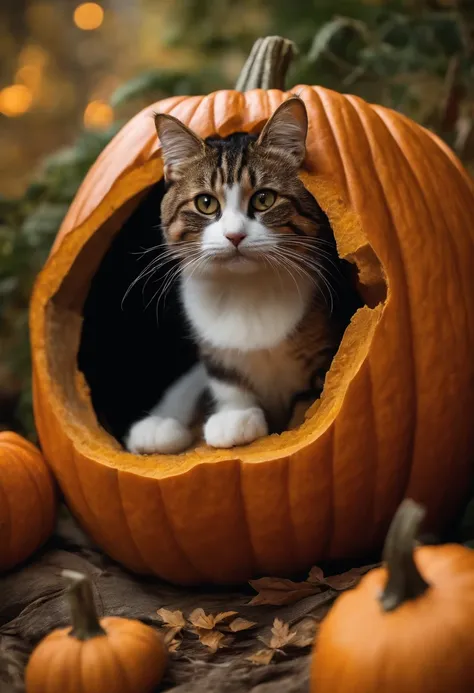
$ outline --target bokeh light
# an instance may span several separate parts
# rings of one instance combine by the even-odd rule
[[[102,25],[104,18],[104,10],[99,4],[92,2],[88,2],[78,5],[76,8],[73,16],[74,22],[78,28],[87,31],[98,29]]]
[[[17,117],[28,111],[31,106],[33,99],[32,91],[25,84],[15,84],[7,87],[0,91],[0,112],[6,116],[11,117]]]
[[[88,104],[84,112],[83,121],[86,128],[92,130],[102,130],[107,128],[112,124],[114,117],[114,113],[112,107],[104,101],[98,100],[94,100]]]

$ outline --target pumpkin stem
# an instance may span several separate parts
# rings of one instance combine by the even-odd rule
[[[392,611],[408,600],[415,599],[420,596],[429,588],[429,584],[422,577],[416,565],[414,558],[414,549],[419,528],[425,515],[425,509],[409,498],[402,502],[393,519],[387,535],[384,548],[383,557],[388,573],[388,578],[385,588],[380,597],[382,608],[386,611]]]
[[[290,64],[297,51],[294,42],[278,36],[269,36],[256,40],[236,83],[235,90],[243,92],[255,89],[285,89],[285,78]]]
[[[63,570],[61,575],[70,581],[68,596],[71,614],[72,628],[69,635],[83,641],[106,634],[105,630],[101,627],[94,602],[92,587],[90,580],[86,575],[72,570]]]

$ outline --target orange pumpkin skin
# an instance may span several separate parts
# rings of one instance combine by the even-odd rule
[[[357,588],[340,596],[322,624],[317,638],[311,673],[311,693],[440,693],[467,693],[474,690],[474,633],[472,627],[472,615],[474,611],[474,552],[457,545],[448,545],[440,547],[425,547],[415,550],[415,560],[418,570],[430,585],[425,594],[415,600],[407,601],[394,611],[385,614],[378,600],[387,580],[387,571],[383,568],[372,571],[364,577]]]
[[[138,621],[115,617],[106,617],[100,623],[107,635],[97,636],[85,641],[78,640],[70,635],[71,628],[58,629],[47,636],[34,651],[27,665],[25,680],[27,693],[61,693],[65,690],[73,690],[78,693],[151,693],[161,679],[166,666],[167,656],[161,639],[155,631]]]
[[[361,555],[380,546],[396,506],[407,493],[428,508],[428,526],[435,531],[452,520],[465,496],[471,476],[470,457],[474,442],[471,414],[474,408],[474,312],[471,299],[474,294],[474,187],[455,156],[436,138],[400,114],[318,87],[298,86],[293,89],[306,102],[309,118],[306,184],[329,215],[341,254],[358,265],[361,291],[371,304],[358,312],[349,327],[329,373],[321,402],[312,407],[302,428],[228,451],[201,448],[180,456],[137,457],[127,453],[97,424],[86,385],[76,366],[82,307],[91,279],[116,230],[135,206],[138,195],[162,177],[160,150],[153,126],[152,111],[171,113],[202,136],[258,130],[289,93],[277,90],[221,91],[207,96],[173,97],[150,107],[131,120],[108,146],[88,174],[65,219],[48,262],[38,279],[30,308],[36,421],[45,454],[74,513],[100,546],[131,569],[181,583],[243,581],[257,574],[289,574],[323,559]]]
[[[0,570],[6,570],[20,563],[33,553],[51,534],[56,516],[56,497],[53,478],[39,450],[31,443],[15,433],[6,431],[0,433]]]

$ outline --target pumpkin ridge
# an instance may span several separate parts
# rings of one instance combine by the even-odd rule
[[[114,517],[115,521],[120,524],[120,534],[122,543],[126,542],[128,547],[128,551],[134,558],[135,565],[140,565],[140,571],[144,567],[147,572],[152,570],[143,557],[134,540],[127,521],[122,496],[120,490],[119,478],[120,470],[114,467],[110,468],[109,483],[111,479],[113,487],[116,492],[116,496],[118,501],[117,505],[119,516]],[[98,514],[96,512],[96,517],[100,518],[100,509]]]
[[[341,187],[343,188],[345,197],[349,205],[352,206],[352,202],[344,163],[338,144],[338,139],[336,135],[331,117],[331,104],[327,102],[325,90],[321,90],[317,87],[311,90],[313,95],[317,97],[317,101],[319,106],[318,110],[325,120],[331,134],[333,145],[332,152],[336,152],[339,165],[339,170],[343,178]],[[341,101],[345,98],[341,95]]]
[[[291,500],[291,457],[287,456],[285,460],[286,474],[286,482],[285,484],[287,512],[288,518],[288,532],[289,540],[288,544],[291,548],[291,552],[293,557],[292,561],[293,565],[297,558],[297,566],[299,563],[298,548],[297,535],[295,527],[295,522],[293,516],[293,510]]]
[[[28,467],[28,463],[19,455],[17,453],[11,445],[7,443],[6,447],[9,448],[12,455],[16,463],[20,465],[35,491],[41,520],[41,536],[47,536],[49,530],[46,519],[44,498],[39,486],[36,476]],[[41,464],[41,460],[35,460]],[[39,452],[36,451],[36,458]]]
[[[74,467],[76,474],[76,478],[81,490],[83,498],[86,499],[88,494],[86,493],[83,480],[79,470],[83,466],[76,450],[73,448],[72,458],[74,461]],[[87,502],[86,508],[87,506],[93,521],[90,523],[93,528],[99,527],[99,533],[101,528],[100,515],[96,511],[92,503]],[[131,540],[127,544],[129,556],[131,554],[135,560],[135,565],[137,563],[143,565],[143,562],[139,553]],[[107,533],[103,538],[103,544],[107,547],[110,543],[110,532],[108,537]],[[110,469],[112,476],[116,477],[119,471],[120,470],[112,468]],[[117,484],[115,488],[117,489]]]
[[[409,451],[407,455],[409,462],[403,485],[406,489],[412,472],[418,415],[418,405],[417,372],[414,340],[413,313],[409,292],[408,280],[404,258],[400,246],[393,244],[392,251],[396,252],[399,263],[400,279],[403,284],[403,298],[406,306],[408,318],[408,325],[410,332],[407,342],[409,345],[411,369],[410,378],[412,397],[412,411],[409,444]],[[371,159],[372,168],[374,173],[373,177],[374,183],[381,192],[380,198],[383,202],[392,231],[396,229],[393,213],[386,198],[381,180],[376,174],[377,170],[372,147],[372,140],[370,136],[371,130],[365,126],[365,117],[363,118],[358,100],[349,96],[346,98],[361,122],[363,129],[366,134],[366,140]],[[378,113],[370,110],[384,127],[394,142],[393,136]]]
[[[329,504],[330,510],[326,538],[323,551],[325,555],[329,555],[335,538],[336,511],[335,492],[335,485],[334,481],[335,473],[334,466],[335,462],[334,457],[337,423],[337,418],[336,420],[329,430],[329,441],[328,445],[329,449],[329,453],[327,456],[329,460],[330,480]]]
[[[126,689],[123,689],[122,693],[136,693],[132,688],[132,684],[122,663],[121,658],[114,645],[114,638],[109,636],[108,639],[109,650],[112,656],[117,668],[121,672],[122,678],[126,683]],[[123,684],[121,681],[121,687]]]
[[[123,524],[127,531],[130,540],[130,544],[135,550],[138,557],[146,568],[147,572],[151,573],[154,571],[144,556],[133,536],[133,534],[129,524],[127,514],[125,509],[121,486],[121,473],[118,469],[116,472],[116,485],[119,502],[119,511],[122,517]]]
[[[55,665],[61,658],[61,654],[60,649],[54,646],[50,648],[51,652],[49,655],[49,664],[47,672],[42,671],[41,674],[46,673],[46,677],[43,681],[43,685],[42,689],[46,691],[50,690],[49,681],[50,679],[54,680],[55,676]]]
[[[455,237],[447,233],[447,238],[451,251],[451,255],[459,282],[462,284],[464,275],[460,270],[460,250]],[[426,177],[426,182],[421,185],[420,178],[415,169],[411,167],[412,173],[418,184],[425,207],[431,219],[435,219],[426,195],[425,189],[431,180]],[[433,191],[432,198],[437,207],[439,216],[445,220],[446,227],[450,227],[443,209],[443,206],[438,204],[438,196],[431,186]],[[463,311],[465,318],[464,322],[470,332],[472,338],[472,330],[469,329],[471,325],[468,317],[468,313],[465,301],[460,301],[463,307]],[[398,141],[397,137],[393,137],[406,160],[406,157]],[[467,297],[468,293],[463,288],[462,295]],[[410,134],[414,134],[412,128],[408,127]],[[469,230],[472,226],[467,222],[466,226]],[[474,245],[474,236],[471,241],[471,245]],[[448,310],[448,319],[451,316]]]
[[[242,509],[240,514],[243,518],[245,523],[245,531],[248,543],[250,558],[250,564],[252,568],[252,574],[256,571],[257,565],[257,561],[253,545],[246,503],[242,485],[243,473],[242,465],[245,463],[239,458],[237,461],[238,465],[238,471],[239,475],[238,484],[239,493]]]
[[[74,471],[74,475],[76,480],[76,488],[78,488],[83,501],[83,507],[86,508],[89,515],[92,519],[92,521],[88,520],[87,523],[89,526],[94,527],[94,537],[97,531],[95,528],[99,527],[99,531],[98,536],[101,537],[100,532],[100,523],[97,519],[95,513],[91,507],[91,506],[86,500],[86,495],[83,486],[81,478],[78,471],[76,460],[76,452],[73,446],[71,446],[72,450],[71,458],[72,462],[71,466]],[[100,542],[104,543],[103,538]]]
[[[375,400],[371,366],[370,356],[365,360],[366,368],[367,390],[369,394],[370,408],[370,420],[375,442],[371,449],[373,464],[372,468],[373,472],[371,476],[372,482],[370,495],[371,513],[370,511],[371,521],[370,526],[372,530],[372,538],[374,534],[374,529],[376,525],[375,520],[375,500],[377,487],[379,468],[378,447],[377,420],[375,410]]]
[[[0,501],[3,497],[3,501],[0,506],[3,509],[5,509],[6,519],[2,517],[2,524],[6,525],[5,532],[6,541],[7,543],[6,548],[8,549],[12,544],[12,513],[11,508],[9,502],[8,496],[0,480]]]
[[[187,553],[179,541],[176,529],[175,528],[167,511],[166,505],[162,491],[161,484],[158,482],[156,486],[160,497],[160,501],[163,509],[163,515],[166,521],[169,534],[185,562],[190,566],[195,575],[197,575],[201,581],[205,581],[208,579],[206,575],[192,563]]]
[[[193,126],[193,119],[195,118],[196,114],[201,106],[205,101],[205,97],[201,96],[201,98],[192,112],[190,116],[188,113],[188,121],[190,129],[192,130],[197,126]]]
[[[81,480],[78,473],[76,463],[76,453],[71,444],[72,452],[71,456],[72,462],[71,467],[75,480],[75,489],[78,489],[81,499],[81,509],[79,512],[75,507],[74,510],[83,520],[86,529],[92,534],[97,535],[102,543],[100,528],[98,533],[96,527],[100,527],[100,523],[97,523],[95,516],[90,506],[86,501],[86,497],[84,491]],[[84,518],[82,508],[86,508],[86,512],[90,513],[88,517],[92,516],[93,521],[91,522],[89,518]],[[94,530],[93,532],[87,527],[91,527],[94,526]]]
[[[455,238],[447,233],[446,239],[450,247],[451,253],[450,253],[459,283],[462,285],[463,281],[463,274],[460,270],[460,250]],[[425,189],[429,184],[431,180],[427,177],[425,178],[426,182],[422,185],[421,184],[415,168],[411,167],[412,173],[418,184],[423,202],[429,216],[433,220],[434,216],[426,195]],[[464,315],[464,323],[472,338],[471,324],[468,318],[468,313],[465,300],[460,300],[459,303],[462,307]],[[439,216],[445,220],[446,227],[450,227],[448,221],[441,205],[437,204],[438,198],[435,192],[433,192],[432,198],[437,208]],[[394,136],[395,141],[405,157],[397,138]],[[463,285],[462,296],[467,296],[468,294]],[[451,319],[451,313],[447,310],[447,319]],[[454,332],[454,327],[452,324],[452,332]],[[411,135],[412,130],[409,128]],[[468,228],[471,226],[467,224]]]

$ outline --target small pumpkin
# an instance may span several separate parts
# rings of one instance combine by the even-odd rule
[[[474,610],[474,551],[460,545],[428,546],[414,548],[414,539],[425,510],[411,500],[402,503],[394,519],[387,537],[384,554],[385,566],[367,573],[357,588],[340,596],[322,625],[316,643],[312,666],[311,693],[466,693],[474,690],[474,630],[471,623]]]
[[[106,617],[99,621],[94,603],[92,586],[88,577],[75,571],[63,570],[63,576],[71,581],[68,593],[73,626],[55,630],[45,637],[34,650],[28,663],[25,675],[26,693],[61,693],[65,690],[73,690],[79,693],[150,693],[162,678],[167,663],[167,653],[162,639],[156,631],[139,621],[116,617]]]
[[[13,432],[3,431],[0,435],[0,570],[9,569],[24,560],[45,541],[52,532],[56,513],[56,496],[53,478],[39,450],[30,442]]]

